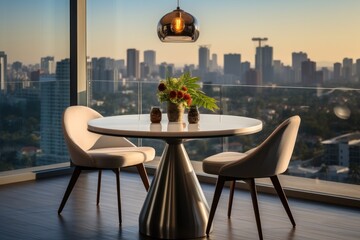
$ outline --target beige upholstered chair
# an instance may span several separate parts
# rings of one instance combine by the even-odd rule
[[[87,130],[87,122],[92,119],[103,117],[96,111],[84,106],[71,106],[66,109],[63,114],[63,130],[65,141],[66,142],[72,163],[75,168],[57,213],[60,214],[82,170],[99,170],[98,177],[97,206],[100,199],[101,171],[106,169],[111,170],[115,173],[116,177],[118,207],[119,221],[120,225],[122,221],[121,214],[120,187],[119,174],[122,167],[136,166],[145,187],[147,191],[149,187],[149,180],[145,169],[143,163],[154,159],[155,155],[155,150],[150,147],[137,147],[125,138],[108,136],[97,134]]]
[[[294,228],[295,222],[288,204],[287,199],[278,179],[277,175],[286,171],[294,148],[300,123],[300,116],[293,116],[285,121],[276,128],[268,138],[257,147],[244,153],[232,152],[225,152],[214,155],[207,158],[203,161],[203,171],[210,174],[218,175],[218,179],[210,212],[206,232],[208,236],[209,234],[216,209],[225,181],[231,181],[228,211],[228,216],[230,219],[235,183],[236,180],[242,180],[249,185],[258,229],[259,238],[263,239],[261,224],[258,206],[255,178],[259,178],[270,177],[276,191],[284,207]]]

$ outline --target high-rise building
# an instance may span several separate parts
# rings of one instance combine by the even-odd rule
[[[206,76],[205,75],[209,70],[210,52],[210,50],[208,46],[200,46],[199,49],[199,56],[198,54],[199,60],[199,68],[198,66],[200,76],[202,77]]]
[[[275,60],[273,61],[274,75],[274,82],[282,82],[286,81],[286,79],[284,73],[284,64],[279,60]]]
[[[348,58],[344,58],[343,61],[342,76],[345,81],[351,81],[352,77],[353,60],[354,59]]]
[[[355,65],[355,73],[357,77],[357,80],[360,81],[360,59],[357,59]]]
[[[241,78],[240,77],[241,56],[240,54],[239,54],[224,54],[224,74],[227,75],[232,75],[238,78],[237,79]]]
[[[260,86],[264,83],[269,83],[273,81],[273,48],[267,45],[263,47],[257,47],[256,49],[255,62],[255,68],[259,73],[259,80],[258,82]]]
[[[244,61],[246,62],[241,62],[240,67],[240,79],[243,83],[245,80],[245,78],[246,72],[250,70],[250,67],[251,65],[249,61]]]
[[[54,57],[52,56],[49,56],[41,58],[40,66],[41,74],[54,74],[55,72],[55,64]]]
[[[139,55],[139,51],[135,49],[127,49],[127,77],[130,78],[140,79],[140,64]]]
[[[293,52],[292,55],[292,67],[294,71],[294,82],[298,82],[297,83],[301,82],[301,66],[302,62],[307,61],[308,58],[306,53],[302,52]]]
[[[342,67],[341,63],[337,62],[333,64],[333,78],[336,82],[337,81],[341,79],[341,67]]]
[[[149,68],[150,74],[156,72],[156,52],[153,50],[148,50],[144,51],[144,62]]]
[[[7,87],[7,56],[4,51],[1,51],[0,54],[0,92],[2,93],[6,93]]]
[[[259,85],[258,78],[259,80],[258,75],[258,71],[257,71],[254,69],[249,69],[245,74],[245,84],[250,85]]]
[[[140,76],[142,80],[149,77],[150,73],[150,67],[147,63],[143,62],[141,62],[140,65]]]
[[[323,81],[329,81],[330,79],[330,70],[326,67],[322,67],[321,71],[323,72]]]
[[[316,66],[316,62],[312,61],[309,59],[306,61],[302,62],[301,67],[301,80],[303,85],[305,86],[316,85],[317,83],[316,81],[317,77]]]
[[[42,157],[38,159],[37,165],[42,165],[51,164],[68,161],[67,150],[63,136],[61,118],[62,120],[62,114],[64,110],[70,103],[69,101],[70,97],[70,59],[64,59],[56,63],[56,75],[44,75],[40,77],[41,90],[40,97],[41,101],[40,122],[41,120],[40,129],[41,138],[40,143],[40,147],[42,151]]]
[[[91,82],[92,87],[91,92],[93,95],[95,92],[100,93],[114,93],[118,88],[119,73],[117,68],[115,68],[115,60],[111,58],[106,57],[102,57],[100,58],[92,58],[91,62],[92,70],[92,78]]]
[[[213,53],[210,61],[209,64],[209,71],[212,72],[217,72],[219,68],[218,63],[217,56],[218,55],[214,53],[214,55]]]

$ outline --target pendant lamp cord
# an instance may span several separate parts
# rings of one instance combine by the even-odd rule
[[[177,9],[181,8],[179,6],[179,0],[177,0]]]

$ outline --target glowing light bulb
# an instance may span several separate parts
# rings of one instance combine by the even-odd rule
[[[176,33],[180,33],[184,30],[185,26],[185,22],[183,18],[182,19],[180,15],[179,17],[174,18],[171,23],[171,30]]]

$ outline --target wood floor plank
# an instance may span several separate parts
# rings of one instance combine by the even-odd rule
[[[97,172],[87,172],[81,175],[60,216],[56,213],[68,183],[70,176],[63,176],[21,183],[0,186],[0,240],[27,239],[144,239],[150,239],[139,235],[138,229],[138,216],[146,194],[145,189],[138,174],[121,172],[121,190],[123,222],[121,227],[118,223],[115,175],[109,171],[103,171],[100,205],[96,207]],[[297,224],[296,228],[293,228],[279,199],[274,195],[259,194],[259,207],[263,230],[264,239],[299,239],[356,240],[360,239],[360,209],[347,208],[294,199],[289,199],[289,204]],[[258,239],[256,224],[249,191],[236,190],[234,196],[232,219],[227,219],[227,206],[229,191],[226,187],[222,194],[214,220],[214,229],[207,240]],[[201,184],[206,198],[210,206],[213,197],[214,185]]]

